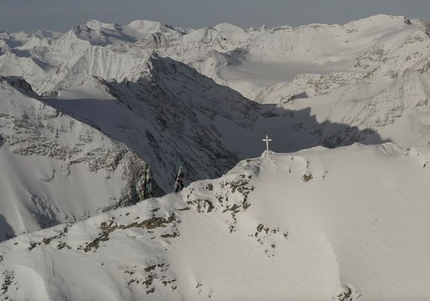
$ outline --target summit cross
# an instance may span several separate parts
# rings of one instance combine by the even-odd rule
[[[273,141],[272,140],[271,138],[270,140],[267,134],[265,139],[262,139],[262,141],[266,142],[266,150],[268,153],[269,149],[269,142]]]

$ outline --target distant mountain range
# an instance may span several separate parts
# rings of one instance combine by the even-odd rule
[[[119,283],[115,292],[102,293],[106,286],[86,300],[140,300],[141,293],[155,294],[154,300],[211,298],[224,301],[228,295],[221,288],[231,286],[208,277],[210,271],[220,277],[231,270],[225,267],[218,269],[195,251],[210,252],[196,243],[210,244],[201,237],[214,235],[223,247],[234,245],[234,231],[241,232],[240,240],[253,239],[271,222],[269,229],[256,246],[265,245],[265,255],[275,254],[276,244],[299,249],[282,253],[298,257],[305,246],[326,249],[327,259],[313,258],[314,264],[328,264],[326,259],[337,261],[340,270],[328,269],[336,281],[330,282],[325,293],[320,290],[308,294],[309,299],[323,295],[319,300],[375,300],[377,294],[364,270],[358,269],[361,281],[349,274],[363,263],[358,260],[344,266],[341,261],[361,255],[335,246],[348,232],[333,235],[334,228],[323,230],[335,240],[314,245],[318,238],[313,236],[311,244],[283,242],[282,234],[294,235],[305,240],[309,238],[290,231],[308,229],[304,221],[326,219],[315,212],[304,220],[269,221],[285,200],[293,211],[307,212],[295,199],[301,191],[288,192],[276,176],[279,168],[292,174],[296,167],[292,161],[304,148],[308,157],[300,160],[299,188],[311,189],[308,198],[317,199],[322,191],[305,183],[316,177],[324,179],[328,171],[322,167],[307,175],[308,164],[322,153],[330,154],[334,170],[341,169],[350,156],[361,160],[361,153],[372,162],[414,156],[408,163],[397,163],[381,173],[357,164],[349,166],[362,173],[367,170],[376,186],[369,187],[363,179],[353,179],[368,192],[353,197],[345,190],[340,198],[325,191],[321,196],[336,218],[352,213],[340,202],[349,196],[357,202],[365,200],[370,209],[382,215],[367,221],[361,233],[353,233],[360,243],[374,243],[374,235],[369,241],[362,234],[388,235],[384,229],[372,228],[387,210],[398,215],[403,205],[393,193],[401,193],[387,173],[402,174],[404,169],[413,168],[411,179],[402,178],[400,186],[414,185],[428,168],[427,147],[430,142],[430,22],[397,16],[377,15],[342,25],[311,24],[306,26],[244,29],[227,23],[201,29],[177,28],[156,22],[136,20],[127,25],[107,24],[92,20],[65,33],[42,30],[34,34],[0,32],[0,243],[0,263],[4,259],[2,297],[20,300],[36,294],[35,300],[78,300],[79,290],[75,292],[66,287],[69,266],[53,267],[64,261],[64,255],[92,261],[92,272],[108,282]],[[146,201],[138,206],[111,211],[143,200],[142,183],[147,172],[151,171],[155,196],[160,197],[173,191],[174,180],[180,165],[186,171],[189,188],[181,194]],[[116,256],[112,248],[99,260],[95,251],[113,232],[119,246],[125,238],[133,260],[127,263],[120,254],[102,273],[98,268]],[[32,257],[26,257],[29,251],[44,257],[52,251],[53,263],[32,268]],[[254,278],[239,288],[241,293],[228,290],[235,300],[253,300],[243,296],[250,287],[260,287]],[[257,196],[252,198],[253,204],[277,200],[271,207],[248,210],[247,198],[254,188]],[[416,212],[427,209],[421,199],[427,193],[424,189],[406,194],[405,198],[418,200]],[[269,153],[257,160],[266,147],[262,139],[267,135],[273,138],[269,148],[276,153],[300,152],[295,155]],[[331,188],[350,185],[345,177],[353,175],[340,172]],[[194,266],[186,253],[188,247],[196,248],[192,253],[202,261]],[[354,146],[331,151],[313,147],[335,148],[357,143],[383,146]],[[315,266],[311,263],[302,273],[299,288]],[[292,281],[291,271],[304,268],[289,261],[287,278]],[[395,266],[398,270],[383,269],[384,274],[402,275],[403,267]],[[242,214],[254,222],[240,225],[235,216]],[[405,230],[390,222],[380,227],[393,227],[405,238]],[[283,293],[264,291],[256,300],[268,294],[277,300]],[[382,292],[402,287],[398,278]],[[179,245],[170,250],[171,238],[180,234]],[[265,280],[280,281],[281,268],[272,279],[265,270]],[[227,194],[244,196],[227,205]],[[64,277],[50,287],[45,281],[56,276]],[[401,241],[391,235],[383,248]],[[231,181],[232,168],[239,163],[240,172]],[[227,218],[228,225],[225,234],[218,225]],[[390,259],[396,260],[411,253],[405,250]],[[302,289],[286,296],[300,299]],[[76,287],[83,287],[86,278],[76,279]],[[266,179],[258,171],[262,165],[269,175]],[[424,290],[404,296],[422,297]],[[190,230],[191,220],[202,234]],[[205,218],[217,209],[217,219]],[[263,202],[267,190],[276,191]],[[392,198],[399,208],[386,205]],[[243,282],[246,275],[238,272],[236,276]],[[242,241],[243,250],[254,247]],[[194,267],[190,272],[180,259]],[[175,251],[180,253],[178,261],[172,260]],[[18,260],[24,260],[29,264],[18,267]],[[348,228],[344,220],[335,227]],[[60,226],[41,232],[34,232],[55,225]],[[233,266],[241,262],[235,259],[227,262]],[[32,281],[46,288],[37,290]],[[345,158],[335,163],[337,153]],[[139,257],[139,247],[148,253]],[[424,220],[418,219],[414,225],[418,227]],[[358,217],[354,217],[354,225],[359,225]],[[278,238],[272,241],[268,231]],[[365,297],[367,287],[373,293]],[[91,220],[72,224],[93,216]],[[17,235],[35,233],[13,239]]]

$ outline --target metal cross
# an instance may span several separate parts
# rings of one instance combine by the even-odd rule
[[[261,141],[267,142],[266,143],[266,151],[269,151],[269,142],[273,141],[271,140],[273,139],[269,139],[268,135],[266,135],[266,138]]]

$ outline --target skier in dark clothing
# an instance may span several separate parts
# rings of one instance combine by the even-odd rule
[[[175,187],[175,192],[181,191],[184,187],[184,183],[185,175],[182,171],[178,176],[176,180]]]

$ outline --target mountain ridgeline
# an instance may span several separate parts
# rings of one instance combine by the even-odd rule
[[[310,24],[306,26],[244,29],[227,23],[200,29],[178,28],[156,22],[137,20],[125,25],[101,23],[93,19],[62,34],[46,30],[33,34],[0,32],[0,283],[0,296],[6,300],[89,300],[141,300],[143,295],[153,300],[356,300],[429,299],[426,255],[430,249],[425,231],[428,227],[427,177],[429,165],[430,123],[430,22],[397,16],[378,15],[341,25]],[[179,166],[186,172],[187,186],[181,193],[171,193]],[[150,173],[155,197],[145,200],[142,183]],[[272,140],[268,152],[262,140],[268,134]]]
[[[426,300],[430,295],[428,288],[429,275],[427,230],[430,225],[428,217],[428,182],[430,154],[428,147],[403,150],[390,143],[374,146],[355,145],[331,149],[319,147],[288,154],[265,153],[261,158],[244,160],[220,178],[193,182],[181,192],[147,200],[136,205],[115,210],[72,224],[66,224],[14,238],[0,244],[0,279],[2,283],[0,294],[5,300],[102,300],[259,300],[367,300]]]
[[[151,167],[157,196],[171,191],[178,167],[183,165],[191,181],[223,175],[242,158],[258,156],[264,148],[261,140],[267,133],[274,139],[270,147],[276,152],[290,152],[319,145],[333,147],[355,143],[377,143],[392,141],[403,147],[428,144],[428,120],[429,63],[427,54],[429,50],[428,22],[393,16],[379,15],[342,25],[314,24],[295,28],[286,26],[276,28],[244,29],[228,24],[200,29],[177,28],[150,21],[134,21],[127,25],[107,24],[92,20],[63,34],[43,30],[34,34],[0,33],[0,73],[4,82],[15,83],[2,98],[2,110],[12,111],[8,95],[14,95],[14,102],[21,102],[30,97],[38,107],[45,106],[54,112],[48,114],[49,119],[61,124],[49,127],[33,118],[25,118],[0,135],[3,147],[22,159],[30,157],[43,160],[48,157],[63,160],[88,162],[87,156],[94,157],[94,150],[85,144],[95,140],[54,119],[66,118],[104,139],[117,141],[117,151],[106,151],[119,163],[124,153],[133,152],[142,162],[126,181],[130,196],[120,201],[118,196],[97,198],[87,203],[92,208],[65,213],[55,204],[54,209],[37,209],[48,212],[50,223],[36,222],[43,225],[79,219],[116,204],[128,204],[139,200],[139,188],[146,165]],[[25,198],[15,189],[6,196],[12,199],[40,199],[46,204],[70,202],[46,192],[35,192],[24,186]],[[73,134],[67,139],[68,147],[58,144],[57,140],[68,127]],[[75,187],[67,184],[60,195],[73,195]],[[20,233],[36,228],[22,225],[13,232]],[[40,130],[58,133],[43,137]],[[49,168],[50,178],[59,168]],[[14,110],[15,118],[27,115]],[[83,151],[83,156],[74,157],[78,150]],[[90,172],[97,173],[99,169],[91,167]],[[58,214],[68,218],[56,218]]]

